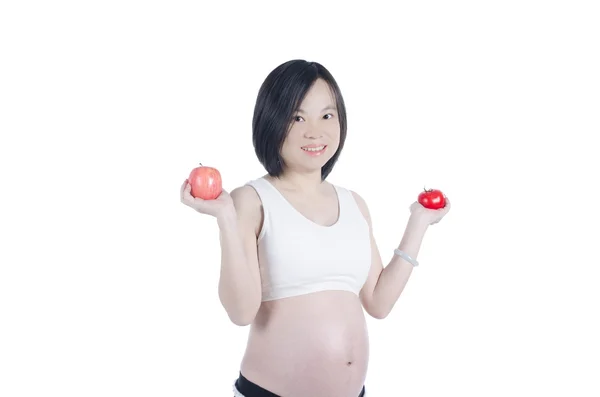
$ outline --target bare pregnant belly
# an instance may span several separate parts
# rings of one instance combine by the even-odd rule
[[[263,303],[250,330],[248,344],[241,367],[242,374],[251,381],[276,394],[288,397],[341,397],[358,396],[364,384],[367,371],[369,352],[368,334],[363,310],[358,297],[352,293],[340,291],[326,291],[307,295]]]

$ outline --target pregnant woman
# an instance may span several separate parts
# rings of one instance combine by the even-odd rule
[[[378,319],[384,319],[393,308],[417,263],[416,259],[424,236],[429,226],[440,221],[451,207],[447,199],[444,209],[429,210],[415,201],[410,208],[411,213],[402,238],[385,267],[374,239],[368,206],[358,193],[326,181],[344,146],[347,128],[344,100],[336,81],[327,69],[318,63],[293,59],[277,67],[269,74],[259,90],[253,117],[253,141],[256,154],[267,172],[230,192],[225,191],[215,200],[203,200],[192,197],[187,179],[181,187],[181,201],[200,213],[215,217],[220,230],[221,260],[219,295],[222,304],[232,322],[240,326],[250,325],[249,339],[233,388],[234,397],[352,397],[369,395],[365,385],[369,354],[369,341],[364,313]]]

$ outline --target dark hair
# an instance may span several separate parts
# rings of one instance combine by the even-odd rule
[[[252,127],[253,135],[253,143],[258,159],[265,168],[269,175],[276,177],[280,176],[283,170],[283,160],[280,153],[285,139],[289,131],[295,112],[311,87],[317,79],[321,78],[328,84],[335,98],[340,127],[340,141],[338,149],[331,159],[322,167],[321,176],[322,181],[329,175],[338,159],[345,142],[347,127],[347,122],[345,104],[340,90],[335,80],[329,71],[319,63],[302,60],[290,60],[280,65],[269,74],[261,86],[257,98],[254,110]]]

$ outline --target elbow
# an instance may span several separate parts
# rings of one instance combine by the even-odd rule
[[[240,327],[244,327],[250,325],[253,321],[254,320],[249,317],[237,317],[229,316],[231,322],[236,325]]]
[[[374,318],[380,320],[382,320],[386,318],[389,314],[389,312],[371,312],[370,315]]]
[[[256,316],[257,310],[253,310],[247,312],[236,315],[229,314],[229,318],[232,323],[238,326],[243,327],[247,326],[253,323]]]
[[[370,307],[367,311],[370,316],[375,319],[382,320],[386,318],[387,318],[391,311],[392,310],[388,308]]]
[[[260,299],[255,299],[249,304],[242,307],[237,308],[237,310],[233,308],[228,308],[227,313],[229,318],[232,323],[238,326],[243,327],[247,326],[253,323],[256,316],[260,307],[261,300]]]

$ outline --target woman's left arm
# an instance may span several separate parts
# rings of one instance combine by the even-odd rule
[[[416,202],[411,205],[411,214],[409,218],[401,241],[397,248],[404,256],[394,254],[387,266],[383,266],[381,256],[375,240],[370,213],[366,203],[357,193],[352,192],[370,228],[371,250],[372,254],[371,267],[367,280],[360,293],[361,302],[368,314],[377,319],[382,319],[388,316],[401,294],[409,279],[414,267],[414,263],[409,262],[406,256],[415,262],[416,260],[425,234],[429,226],[440,221],[450,208],[450,203],[446,197],[446,207],[438,210],[427,209]]]

